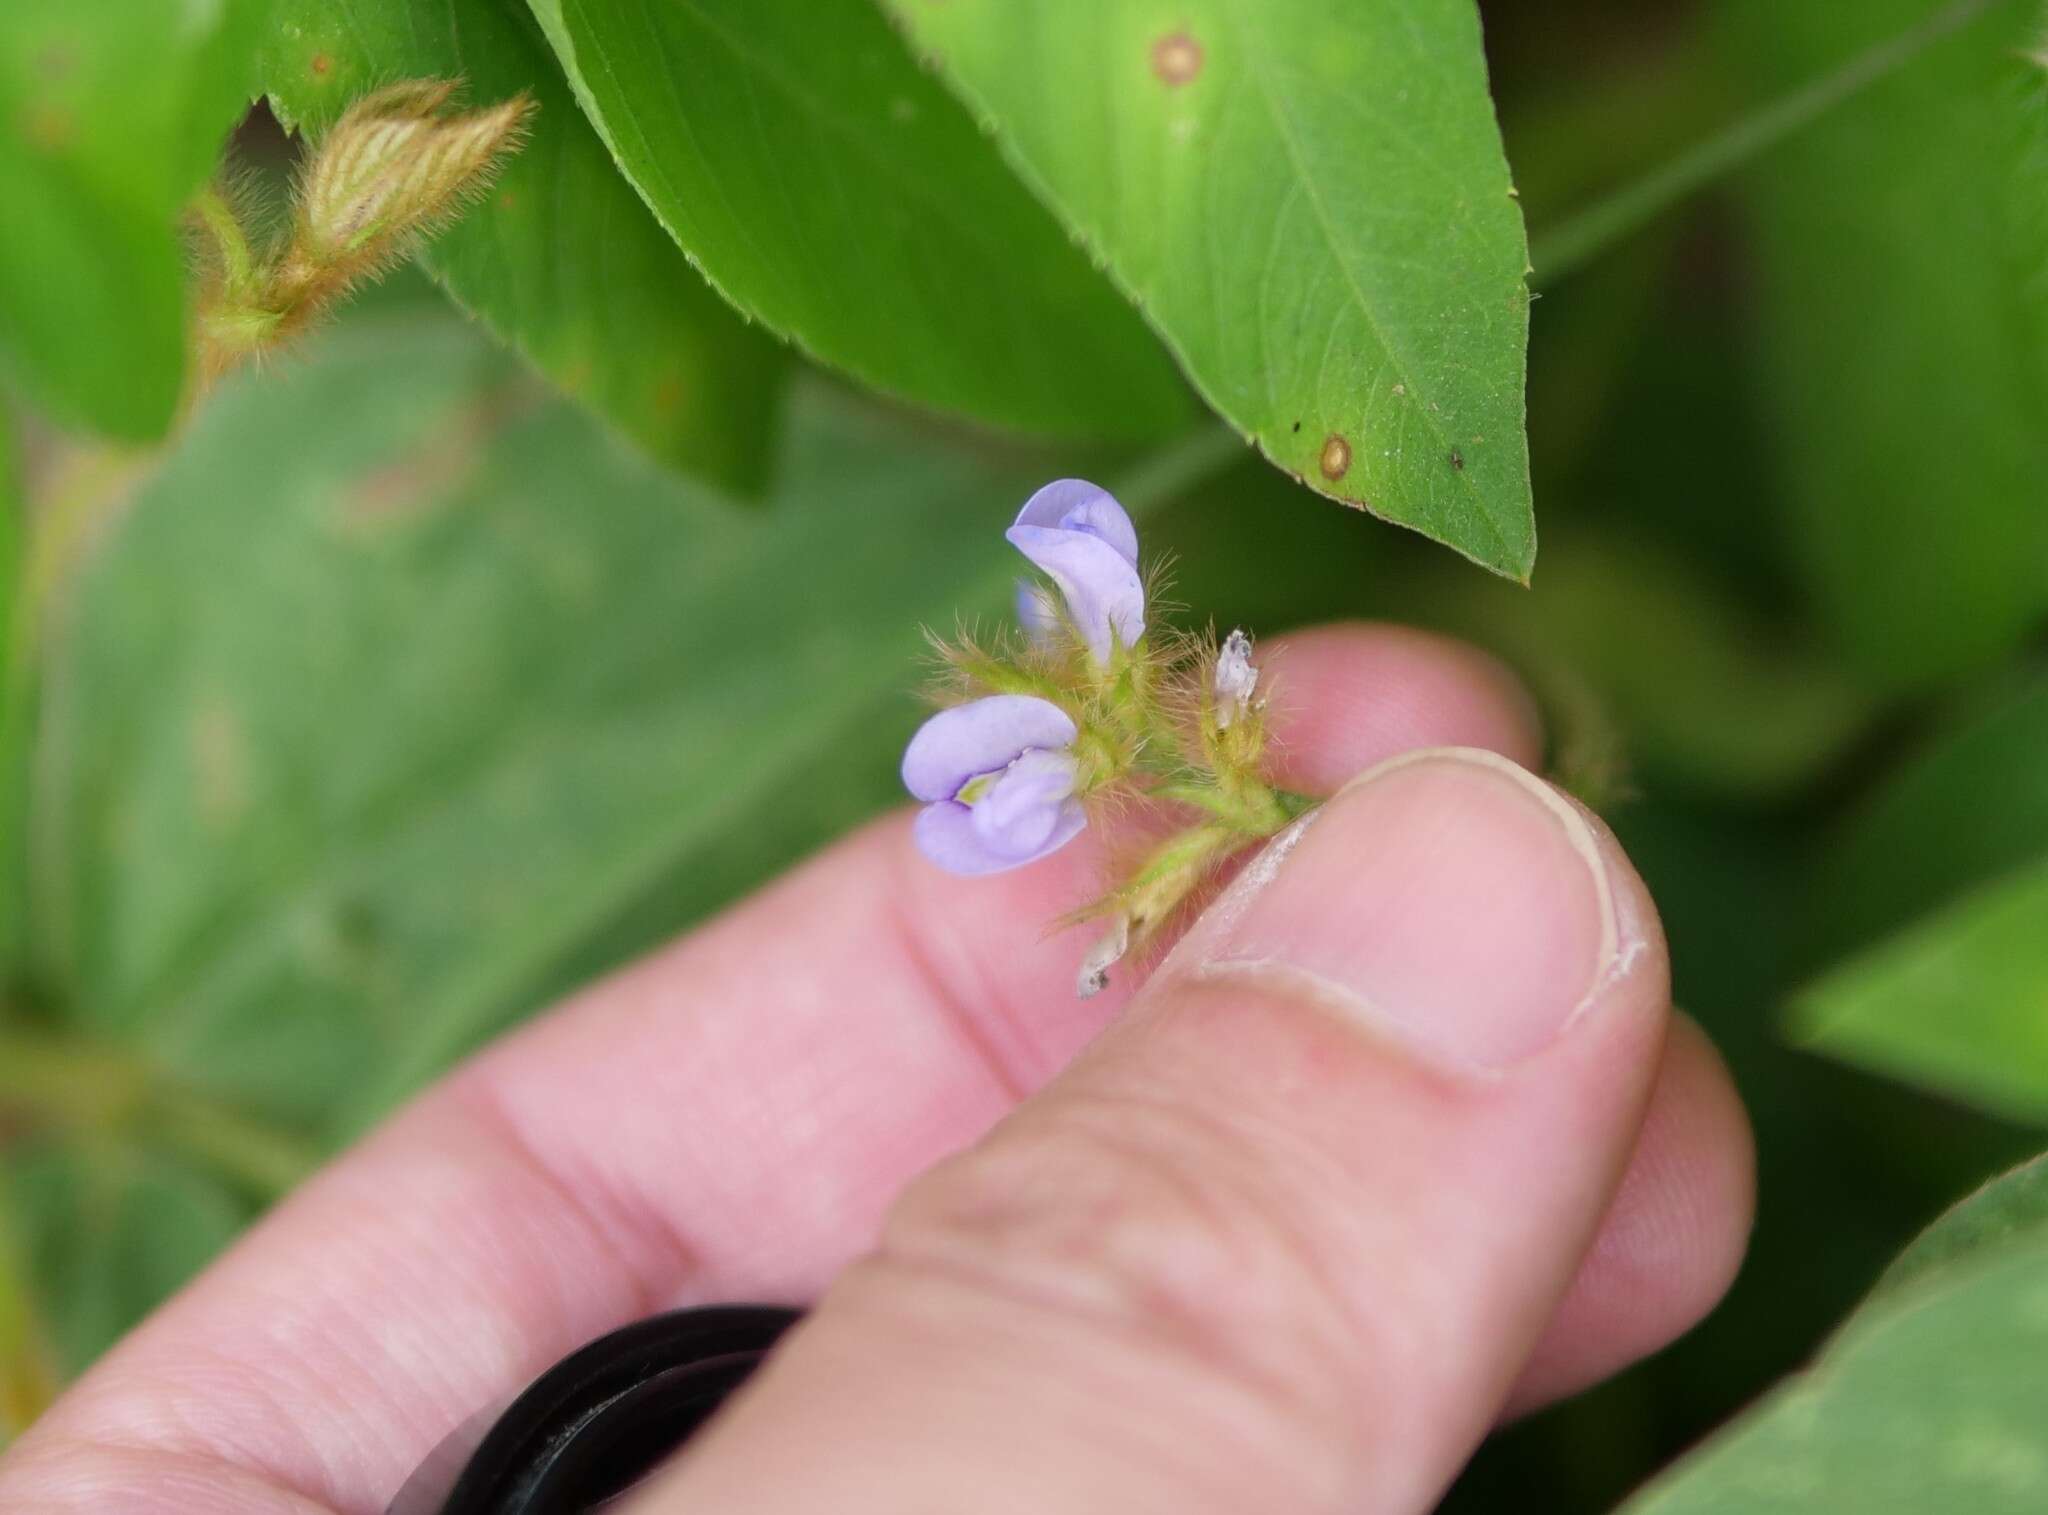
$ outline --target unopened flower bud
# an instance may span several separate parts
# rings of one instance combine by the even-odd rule
[[[314,147],[295,187],[291,235],[259,257],[226,190],[207,190],[195,202],[195,218],[208,237],[215,270],[198,305],[201,368],[210,380],[254,353],[281,344],[305,330],[355,286],[394,265],[457,216],[519,146],[535,106],[525,94],[467,114],[447,110],[458,86],[448,80],[395,83],[354,103]]]
[[[1258,671],[1251,661],[1253,646],[1251,638],[1241,629],[1233,629],[1225,640],[1219,652],[1213,676],[1216,727],[1225,731],[1250,709],[1257,683]]]
[[[379,90],[353,105],[318,144],[303,179],[299,203],[300,252],[315,263],[380,262],[408,238],[432,230],[484,185],[505,154],[517,145],[534,105],[525,94],[468,114],[444,112],[456,86],[446,81],[414,81]]]

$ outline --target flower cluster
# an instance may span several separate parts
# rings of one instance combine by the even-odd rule
[[[1264,702],[1250,637],[1235,630],[1221,643],[1147,629],[1147,590],[1132,519],[1111,494],[1082,480],[1049,483],[1027,501],[1005,537],[1045,576],[1020,583],[1016,607],[1023,634],[986,649],[969,638],[942,646],[951,703],[921,726],[901,765],[906,788],[925,804],[914,825],[918,846],[939,867],[972,877],[1026,865],[1063,847],[1108,807],[1140,800],[1183,821],[1081,915],[1107,917],[1110,930],[1083,964],[1080,991],[1098,991],[1115,961],[1150,938],[1233,852],[1278,830],[1307,803],[1266,782]]]

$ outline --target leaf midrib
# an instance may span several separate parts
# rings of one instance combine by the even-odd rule
[[[1415,376],[1412,359],[1395,346],[1366,295],[1349,260],[1344,256],[1338,236],[1316,182],[1303,160],[1295,130],[1267,79],[1267,63],[1253,37],[1256,28],[1247,26],[1237,0],[1220,0],[1237,29],[1247,62],[1247,78],[1266,107],[1334,265],[1340,269],[1355,306],[1377,341],[1388,365],[1400,376],[1414,402],[1410,408],[1446,457],[1454,446],[1450,434],[1443,430],[1430,399]],[[1491,516],[1475,481],[1465,471],[1453,471],[1452,485],[1464,488],[1474,516],[1482,523],[1504,565],[1520,562],[1500,528]]]

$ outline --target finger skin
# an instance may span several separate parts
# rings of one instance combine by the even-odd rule
[[[1707,1313],[1732,1285],[1746,1249],[1755,1203],[1755,1145],[1749,1122],[1725,1065],[1704,1032],[1688,1016],[1675,1015],[1642,1131],[1602,1228],[1509,1398],[1507,1414],[1518,1415],[1586,1388],[1677,1338]]]
[[[882,1210],[909,1176],[972,1138],[1067,1059],[1129,996],[1125,984],[1084,1005],[1069,993],[1076,940],[1032,941],[1031,929],[1092,891],[1096,858],[1078,847],[1034,869],[964,889],[917,864],[897,817],[855,837],[686,941],[615,976],[458,1073],[302,1191],[71,1393],[0,1465],[0,1507],[57,1511],[132,1507],[157,1512],[375,1511],[445,1431],[589,1337],[655,1308],[724,1297],[805,1297],[872,1240]],[[1387,626],[1313,631],[1270,649],[1283,674],[1275,716],[1292,784],[1325,791],[1391,752],[1444,742],[1484,745],[1530,763],[1541,746],[1525,698],[1498,664],[1452,642]]]
[[[1604,827],[1497,759],[1449,753],[1396,763],[1336,802],[1272,869],[1256,864],[1110,1031],[984,1141],[910,1187],[872,1255],[845,1273],[745,1394],[635,1503],[631,1515],[706,1509],[761,1515],[831,1507],[844,1515],[1030,1511],[1413,1515],[1430,1508],[1495,1417],[1577,1269],[1627,1165],[1659,1067],[1669,1008],[1664,944],[1646,893]]]

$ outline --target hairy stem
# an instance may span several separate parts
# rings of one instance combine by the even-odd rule
[[[255,259],[246,234],[235,212],[217,188],[210,185],[201,190],[192,201],[192,213],[207,233],[218,256],[225,288],[237,299],[246,298],[255,285]]]
[[[2014,5],[2018,0],[1957,0],[1918,24],[1852,58],[1828,74],[1747,115],[1629,185],[1535,237],[1530,257],[1540,287],[1551,287],[1689,195],[1733,171],[1906,64],[1932,44],[1964,28],[1997,7]]]

